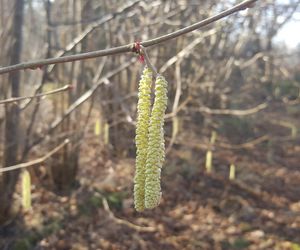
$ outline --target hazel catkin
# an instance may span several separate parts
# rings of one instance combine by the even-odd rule
[[[136,136],[135,138],[136,144],[136,167],[134,181],[134,203],[136,211],[143,211],[145,207],[145,172],[147,155],[148,145],[148,131],[150,118],[151,106],[151,94],[152,78],[152,74],[151,70],[147,67],[145,67],[139,83],[138,101],[137,110]]]
[[[160,182],[162,165],[164,161],[165,155],[164,128],[163,130],[164,121],[164,117],[167,105],[167,86],[168,84],[164,77],[158,76],[155,82],[155,98],[152,110],[151,115],[148,133],[149,138],[148,145],[145,175],[146,173],[145,186],[145,208],[150,209],[155,207],[159,204],[161,197],[161,186]]]

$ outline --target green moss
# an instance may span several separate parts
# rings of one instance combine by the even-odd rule
[[[53,234],[55,232],[59,231],[62,227],[62,222],[59,220],[54,220],[44,227],[42,231],[42,235],[46,236],[49,235]]]
[[[12,249],[15,250],[31,250],[33,247],[30,242],[27,238],[25,238],[17,240]]]
[[[119,210],[121,210],[123,206],[123,200],[126,196],[126,193],[124,192],[116,192],[112,193],[106,194],[106,198],[108,202],[110,207]]]
[[[243,238],[239,238],[237,239],[233,242],[232,247],[235,249],[243,249],[247,248],[250,244],[251,246],[251,242]]]

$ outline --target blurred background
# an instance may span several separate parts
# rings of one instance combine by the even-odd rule
[[[253,8],[243,10],[194,32],[149,48],[150,61],[169,82],[168,105],[165,121],[166,161],[162,170],[162,201],[158,208],[140,213],[133,209],[133,179],[135,163],[135,129],[138,82],[144,67],[134,53],[129,53],[43,67],[0,75],[0,100],[18,96],[30,96],[51,91],[55,94],[14,102],[0,104],[0,159],[2,168],[39,159],[32,167],[0,173],[0,249],[28,250],[33,249],[207,249],[300,249],[300,170],[299,166],[300,144],[300,91],[300,9],[298,0],[266,0],[257,2]],[[154,38],[177,30],[214,15],[241,1],[135,0],[0,0],[0,67],[37,59],[57,57],[113,47]]]

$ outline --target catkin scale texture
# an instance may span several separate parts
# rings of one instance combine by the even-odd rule
[[[161,186],[160,182],[162,165],[165,157],[164,132],[163,128],[164,122],[164,116],[167,105],[167,82],[163,76],[157,76],[155,84],[155,98],[151,114],[150,122],[149,127],[149,135],[147,157],[146,161],[146,165],[145,194],[145,208],[151,209],[155,207],[159,204],[161,197]]]
[[[134,181],[134,197],[135,209],[138,211],[143,211],[145,207],[145,172],[147,155],[148,147],[148,131],[150,119],[151,105],[151,95],[152,77],[152,73],[149,68],[145,67],[141,78],[139,84],[139,89],[137,111],[136,138],[135,137],[136,145],[136,167]]]

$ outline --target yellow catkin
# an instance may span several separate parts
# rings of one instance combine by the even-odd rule
[[[205,165],[207,173],[211,173],[212,171],[212,156],[213,158],[212,151],[210,150],[208,150],[206,154],[206,161]]]
[[[95,125],[94,132],[96,136],[99,136],[101,133],[101,128],[100,119],[97,119],[95,123]]]
[[[24,210],[27,210],[31,208],[31,182],[30,173],[26,170],[24,170],[22,174],[22,203]]]
[[[165,157],[165,146],[163,124],[164,126],[164,115],[166,110],[167,104],[167,86],[168,84],[164,77],[158,76],[155,82],[155,98],[151,114],[149,129],[149,136],[147,156],[146,167],[145,194],[145,208],[150,209],[156,207],[160,203],[161,195],[161,186],[160,182],[162,165],[164,161]]]
[[[232,180],[236,179],[235,178],[235,165],[233,164],[231,164],[230,167],[229,179]]]
[[[109,144],[109,124],[106,122],[104,125],[104,144],[107,145]]]
[[[134,181],[134,199],[135,209],[138,211],[143,211],[145,207],[144,208],[145,198],[145,169],[147,156],[148,144],[148,130],[150,118],[151,100],[152,71],[149,68],[145,67],[141,78],[139,84],[138,102],[137,109],[137,113],[136,136],[135,140],[136,142],[136,167]]]

